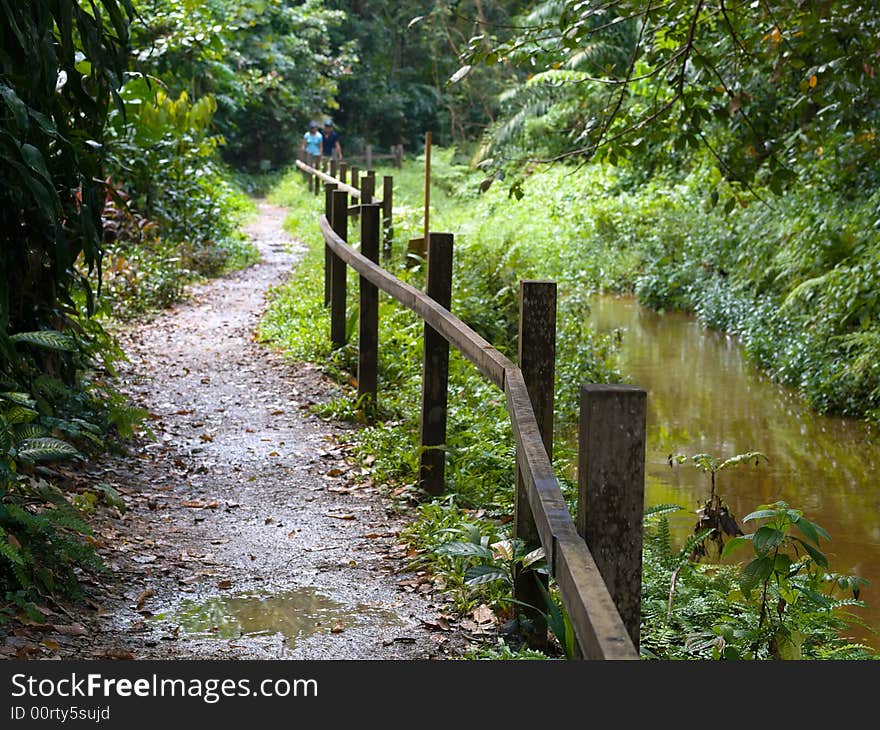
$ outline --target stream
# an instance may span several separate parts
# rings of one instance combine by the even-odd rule
[[[749,451],[760,451],[770,460],[725,470],[717,474],[717,491],[748,533],[762,523],[742,523],[742,518],[762,504],[783,500],[826,529],[833,540],[820,544],[834,572],[859,575],[871,582],[860,591],[866,607],[852,609],[875,629],[880,630],[880,484],[877,479],[880,450],[876,429],[861,421],[817,415],[793,392],[773,382],[745,360],[736,339],[704,328],[694,317],[679,312],[659,313],[642,306],[632,298],[601,294],[593,298],[591,320],[597,332],[622,331],[621,370],[626,380],[647,390],[646,505],[670,503],[686,508],[669,516],[674,535],[683,542],[694,526],[696,508],[709,494],[709,478],[689,462],[670,467],[669,454],[693,455],[702,452],[725,458]],[[878,641],[856,625],[850,633],[877,648]],[[732,556],[744,561],[749,553],[743,548]]]

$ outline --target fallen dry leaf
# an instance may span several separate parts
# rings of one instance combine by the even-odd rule
[[[496,616],[490,607],[485,604],[482,604],[473,611],[472,615],[475,621],[479,624],[492,623],[496,620]]]
[[[135,602],[136,610],[141,610],[147,600],[156,594],[153,588],[148,588],[140,593]]]
[[[296,537],[297,532],[296,530],[292,530],[287,534],[288,538],[292,539]]]
[[[131,651],[119,649],[107,649],[98,654],[97,657],[101,658],[121,660],[134,660],[135,657]]]
[[[230,589],[233,584],[231,580],[224,579],[218,582],[218,588],[222,590]]]
[[[356,515],[348,513],[342,514],[325,513],[325,516],[345,520],[356,520]]]
[[[87,635],[87,630],[80,623],[75,623],[73,624],[55,624],[51,625],[51,629],[57,633],[80,636]]]
[[[331,633],[336,634],[341,633],[344,631],[344,627],[342,623],[342,622],[337,621],[331,629]]]

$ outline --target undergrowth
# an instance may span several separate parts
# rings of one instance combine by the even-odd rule
[[[363,427],[345,434],[353,443],[353,455],[370,468],[373,480],[411,519],[400,537],[410,549],[410,568],[429,571],[462,617],[487,604],[505,626],[516,622],[518,610],[510,600],[510,558],[517,554],[511,533],[514,451],[504,397],[453,350],[450,357],[449,404],[445,497],[431,498],[417,487],[422,321],[384,296],[380,298],[379,393],[375,421],[368,424],[364,407],[355,401],[353,376],[356,371],[356,280],[349,268],[349,345],[333,351],[329,345],[329,313],[323,304],[323,245],[316,221],[323,212],[323,195],[309,194],[300,173],[291,171],[268,197],[291,208],[287,229],[309,244],[309,252],[289,282],[276,290],[258,333],[262,340],[283,348],[293,359],[320,363],[343,387],[340,397],[312,408],[323,417],[358,421]],[[556,428],[570,429],[575,422],[579,383],[619,381],[613,337],[599,337],[587,326],[588,292],[603,286],[631,290],[643,280],[648,242],[637,248],[620,245],[618,220],[601,215],[602,199],[591,197],[590,218],[573,179],[560,170],[537,173],[532,185],[543,190],[539,202],[517,208],[497,190],[482,196],[468,186],[468,174],[451,164],[452,152],[439,152],[432,198],[432,229],[455,233],[453,312],[515,360],[518,283],[523,278],[556,278],[559,289],[557,336]],[[648,658],[709,658],[722,640],[734,644],[725,615],[736,632],[755,618],[754,606],[736,597],[737,568],[700,565],[673,551],[662,521],[647,520],[645,533],[643,655]],[[385,267],[416,287],[423,287],[422,267],[405,256],[408,239],[421,235],[418,165],[387,173],[395,174],[394,240]],[[837,635],[847,623],[830,611],[819,611],[806,622],[817,638],[803,652],[810,658],[874,658],[869,647],[848,644]],[[472,658],[507,658],[525,651],[514,633],[499,647],[475,648]],[[553,462],[559,475],[570,473],[574,454],[563,443],[556,443]],[[559,478],[573,515],[575,510],[573,485],[563,475]],[[678,584],[674,612],[667,611],[672,572]],[[550,604],[538,608],[550,616],[559,599],[551,584]],[[610,191],[614,180],[598,177],[588,184]],[[552,656],[568,651],[560,630]],[[565,222],[573,219],[584,227],[575,235]],[[356,225],[350,224],[350,240],[357,242]]]

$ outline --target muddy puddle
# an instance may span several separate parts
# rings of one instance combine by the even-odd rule
[[[179,627],[181,633],[202,638],[233,639],[250,636],[270,636],[280,634],[289,648],[296,646],[302,640],[318,634],[340,633],[346,630],[367,625],[400,626],[406,625],[395,612],[383,607],[365,604],[349,606],[327,597],[313,587],[303,587],[275,594],[249,593],[227,596],[216,596],[201,600],[186,599],[167,612],[154,616],[155,620]]]

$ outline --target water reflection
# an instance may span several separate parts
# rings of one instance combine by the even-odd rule
[[[226,639],[247,636],[282,634],[290,647],[301,639],[320,633],[329,633],[334,626],[350,627],[360,624],[367,618],[380,621],[385,625],[398,625],[402,623],[397,615],[389,610],[363,605],[352,608],[339,603],[319,593],[313,587],[305,587],[273,595],[245,595],[212,597],[204,601],[185,600],[167,618],[175,622],[187,633]]]
[[[868,608],[855,610],[872,626],[880,629],[880,485],[877,480],[880,451],[876,430],[859,421],[819,416],[811,412],[797,396],[775,384],[744,361],[736,341],[718,333],[708,332],[691,317],[678,313],[661,314],[640,306],[631,298],[606,295],[593,298],[592,322],[598,331],[623,330],[622,368],[629,381],[644,388],[648,392],[646,488],[646,504],[677,503],[691,511],[669,515],[676,533],[681,539],[694,525],[693,511],[708,494],[707,476],[691,465],[668,466],[670,453],[694,454],[704,452],[725,457],[748,451],[761,451],[770,459],[757,467],[741,466],[718,474],[718,492],[740,519],[759,504],[782,500],[799,508],[830,532],[833,542],[823,545],[833,571],[860,575],[872,582],[861,594]]]

